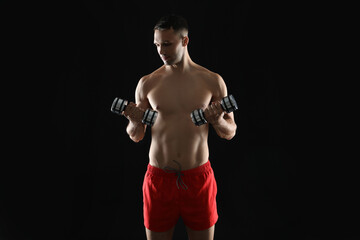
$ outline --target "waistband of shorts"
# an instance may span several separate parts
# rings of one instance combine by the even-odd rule
[[[181,171],[181,174],[185,175],[183,176],[190,175],[200,175],[204,173],[212,170],[211,165],[209,159],[206,163],[195,168],[184,170]],[[158,176],[162,176],[166,177],[167,176],[173,176],[173,173],[171,173],[167,172],[160,168],[152,166],[153,165],[148,164],[147,169],[148,172],[154,175]]]

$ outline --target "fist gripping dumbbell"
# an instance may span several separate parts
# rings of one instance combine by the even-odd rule
[[[232,112],[238,109],[238,106],[236,102],[234,97],[231,95],[230,95],[223,98],[220,103],[222,109],[228,113]],[[198,126],[208,123],[204,116],[204,111],[201,109],[196,109],[198,110],[194,110],[191,114],[191,118],[195,125]]]
[[[123,110],[124,111],[128,104],[128,102],[129,101],[118,98],[115,98],[115,99],[112,104],[111,109],[112,112],[117,114],[122,115]],[[159,113],[150,109],[147,109],[144,114],[142,121],[142,123],[147,124],[145,125],[151,126],[154,124],[158,114]]]

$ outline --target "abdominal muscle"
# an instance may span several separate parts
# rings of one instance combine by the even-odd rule
[[[208,161],[209,153],[207,140],[208,136],[208,125],[203,125],[198,127],[193,124],[190,118],[190,114],[179,115],[179,114],[164,117],[159,114],[159,116],[151,130],[152,130],[152,137],[149,155],[150,165],[160,168],[171,167],[180,170],[178,163],[180,164],[182,170],[192,169],[204,164]]]

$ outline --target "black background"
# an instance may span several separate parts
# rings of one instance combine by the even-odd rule
[[[322,239],[329,235],[349,239],[355,235],[356,222],[352,220],[355,202],[351,182],[356,176],[345,173],[339,168],[327,177],[327,156],[324,151],[334,156],[336,151],[328,145],[324,147],[322,124],[317,118],[319,102],[312,98],[316,84],[310,84],[301,77],[312,57],[303,55],[304,40],[310,37],[302,32],[308,13],[299,6],[268,2],[244,1],[145,1],[134,1],[126,3],[121,1],[54,1],[50,3],[20,5],[5,3],[1,9],[8,47],[7,64],[2,66],[10,72],[11,98],[17,104],[10,111],[21,115],[10,121],[16,124],[6,128],[6,140],[13,147],[2,167],[0,229],[0,239],[37,239],[42,236],[51,239],[145,239],[142,214],[142,183],[148,160],[148,152],[151,136],[148,130],[144,140],[136,144],[129,139],[125,131],[127,120],[110,112],[111,103],[115,97],[133,100],[136,84],[141,77],[152,72],[162,64],[153,44],[153,26],[160,17],[168,13],[178,13],[187,18],[190,26],[189,52],[193,61],[221,75],[227,84],[228,92],[236,97],[239,107],[234,117],[238,126],[237,135],[230,141],[220,139],[210,127],[209,137],[210,159],[217,180],[219,221],[216,225],[215,239]],[[173,239],[186,239],[184,225],[180,220]],[[20,37],[13,37],[12,33],[20,33]]]

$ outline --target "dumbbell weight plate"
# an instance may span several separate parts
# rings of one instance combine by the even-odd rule
[[[112,104],[111,109],[111,111],[117,114],[121,115],[121,114],[124,110],[128,103],[128,102],[129,101],[118,98],[115,98],[115,99]]]
[[[238,109],[238,106],[233,95],[230,95],[223,98],[220,103],[223,110],[227,112],[228,113],[232,112]],[[204,113],[202,109],[196,109],[198,110],[194,110],[191,114],[191,118],[193,122],[196,126],[199,126],[207,123],[207,121],[204,116]]]
[[[142,120],[142,123],[147,124],[145,125],[153,126],[154,122],[155,123],[158,113],[158,112],[150,110],[151,109],[147,109],[145,112],[144,116]]]
[[[194,110],[191,114],[191,118],[193,122],[197,126],[199,126],[207,123],[206,119],[205,119],[203,110],[201,109],[196,109],[198,110]]]
[[[228,113],[232,112],[238,109],[238,106],[233,95],[231,95],[224,97],[221,101],[221,105],[225,112],[226,111]]]

